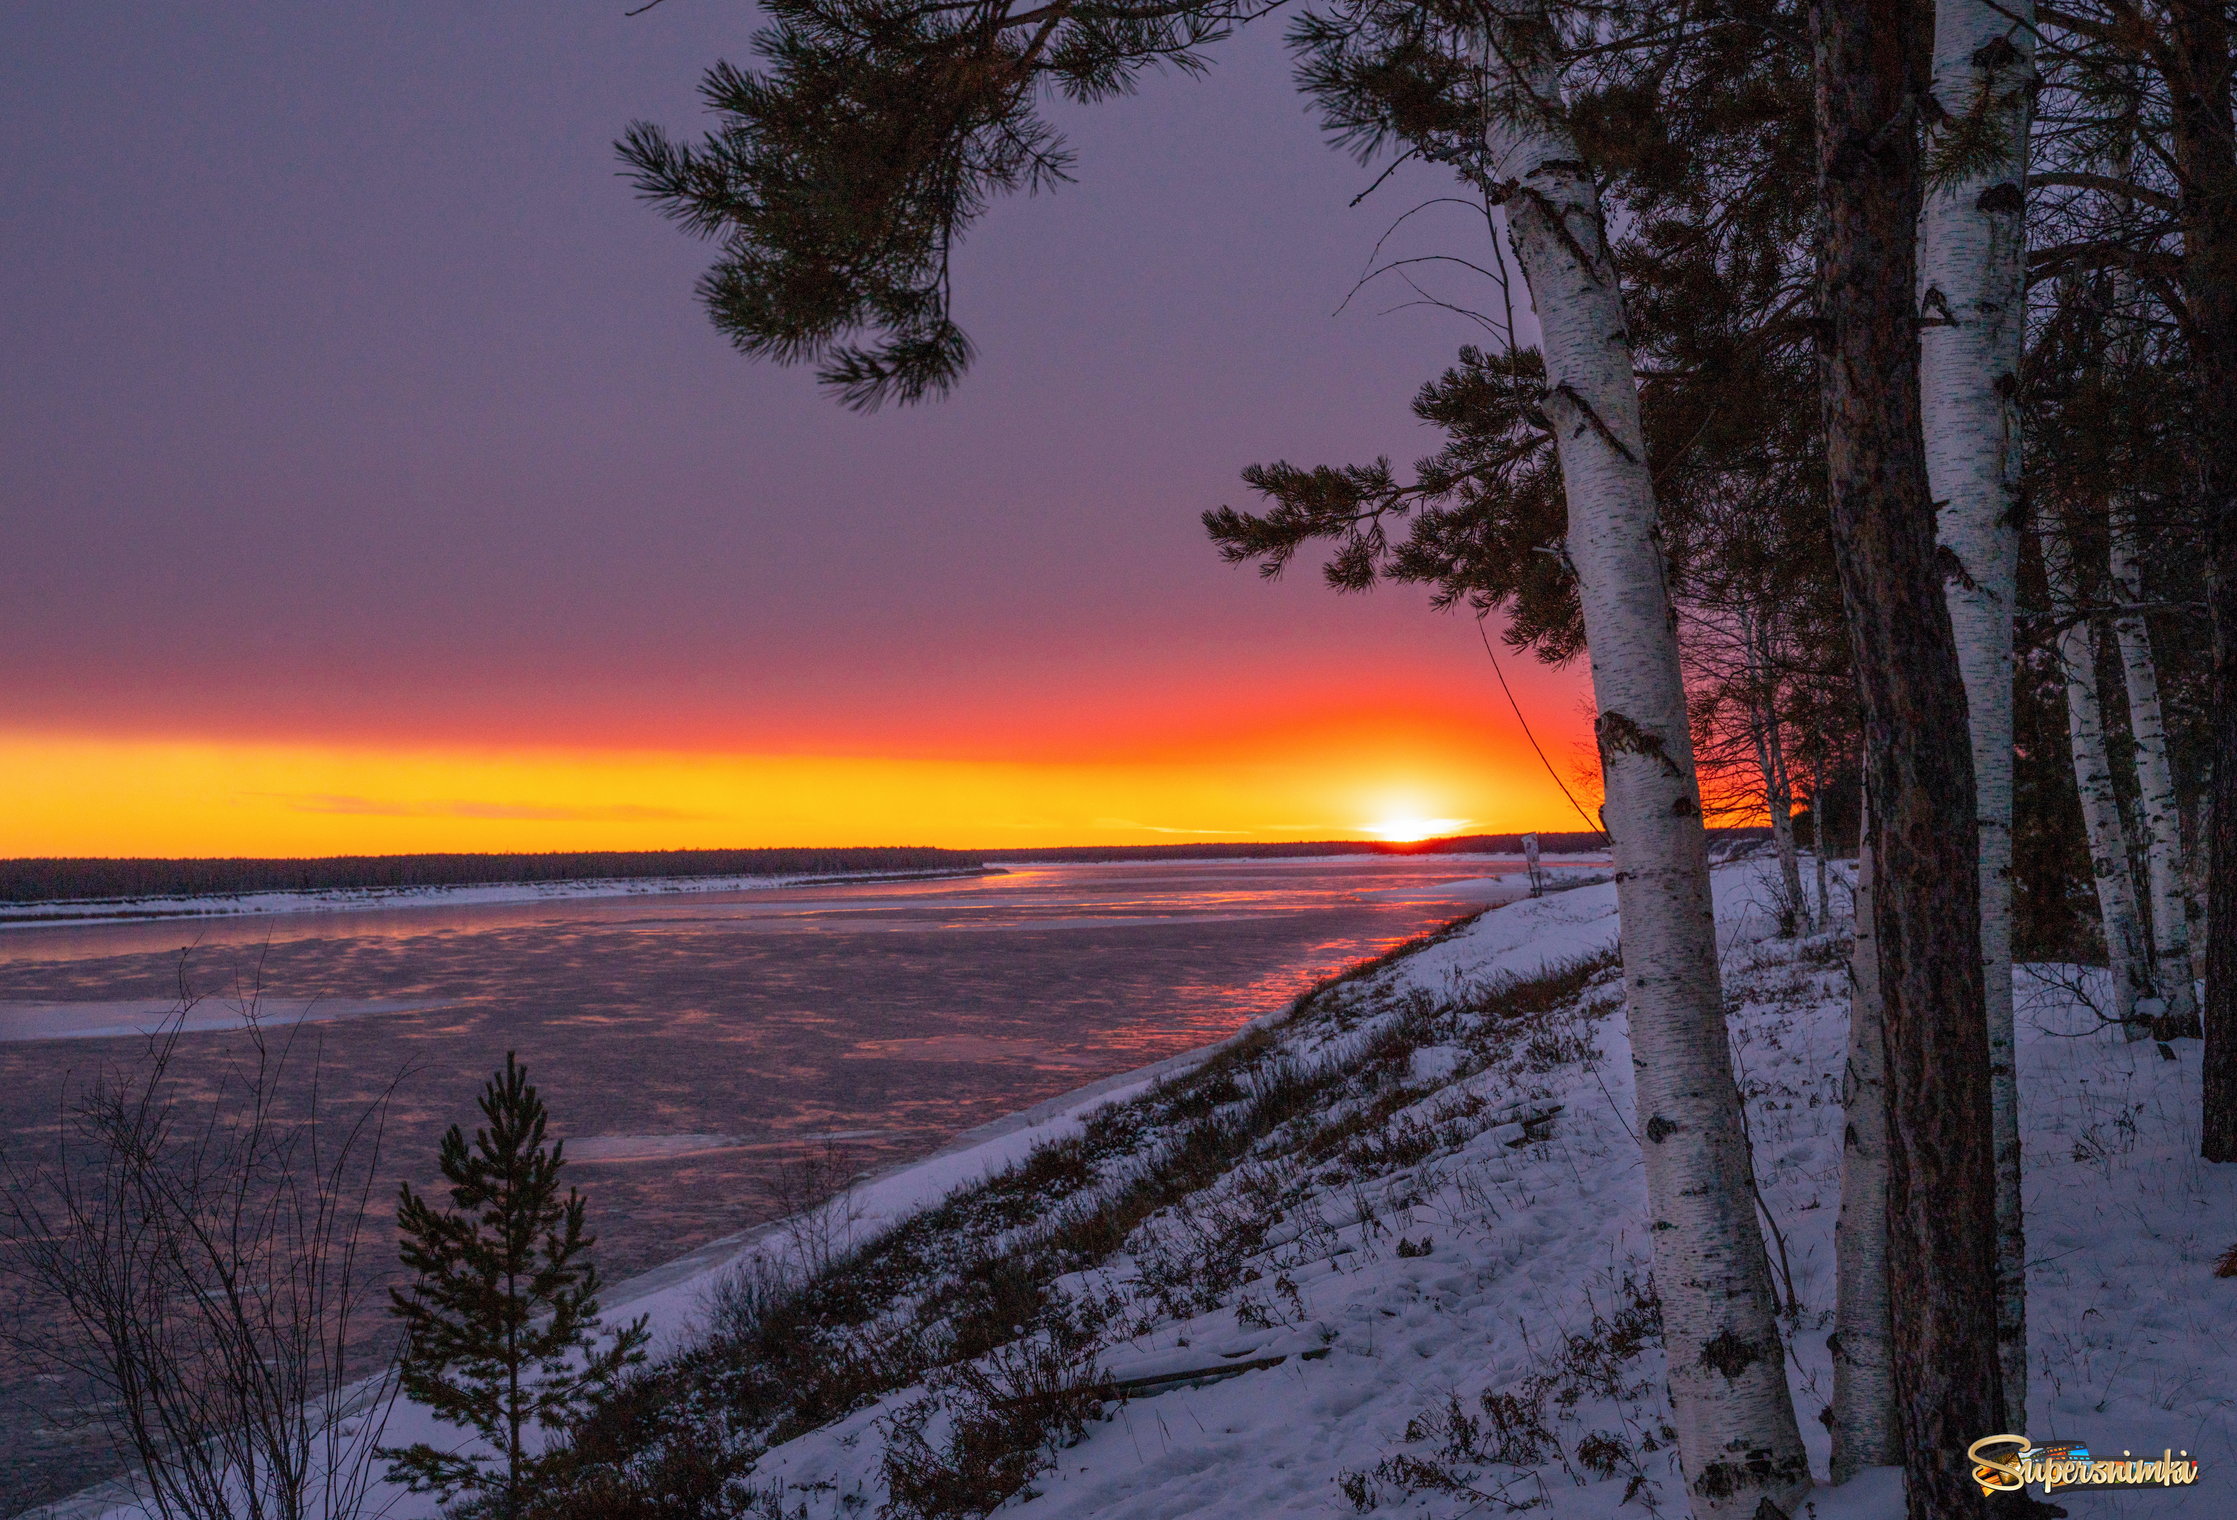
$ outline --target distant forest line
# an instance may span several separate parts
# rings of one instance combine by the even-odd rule
[[[970,851],[923,847],[702,849],[496,854],[363,855],[310,858],[31,858],[0,860],[0,904],[233,895],[257,892],[334,891],[679,877],[831,875],[983,869],[988,860],[1084,863],[1171,859],[1275,859],[1338,855],[1424,855],[1520,852],[1523,835],[1512,833],[1460,836],[1415,842],[1361,841],[1217,842],[1116,846],[1062,846]],[[1541,848],[1549,853],[1605,850],[1603,834],[1572,831],[1539,833]],[[1759,831],[1711,829],[1711,835]]]
[[[987,858],[996,861],[1085,863],[1167,859],[1266,859],[1345,855],[1421,855],[1491,853],[1512,854],[1522,851],[1522,833],[1470,835],[1411,842],[1358,840],[1267,842],[1218,842],[1107,846],[1054,846],[984,851]],[[1606,850],[1608,841],[1601,832],[1539,832],[1540,849],[1548,853]]]
[[[981,854],[928,847],[856,847],[349,856],[297,859],[223,858],[157,859],[113,858],[47,858],[0,860],[0,902],[17,903],[227,895],[257,892],[354,890],[698,876],[782,876],[980,869]]]

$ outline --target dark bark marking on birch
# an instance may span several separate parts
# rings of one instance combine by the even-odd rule
[[[1616,753],[1635,753],[1649,756],[1659,761],[1666,775],[1673,778],[1682,778],[1684,773],[1668,753],[1661,739],[1645,729],[1626,714],[1611,710],[1602,713],[1595,722],[1596,737],[1603,756]]]
[[[1761,1359],[1762,1351],[1726,1329],[1702,1347],[1700,1358],[1703,1364],[1721,1373],[1729,1379],[1734,1378]]]

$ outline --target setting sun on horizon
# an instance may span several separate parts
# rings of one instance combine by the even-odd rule
[[[1455,835],[1472,825],[1476,820],[1461,818],[1394,817],[1361,826],[1360,832],[1371,834],[1389,842],[1407,843]]]

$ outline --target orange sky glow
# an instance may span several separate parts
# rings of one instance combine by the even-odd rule
[[[1174,747],[1141,743],[1055,757],[879,755],[229,738],[23,732],[0,734],[0,766],[12,781],[0,803],[0,833],[12,855],[276,855],[919,843],[997,851],[1009,845],[1411,837],[1583,826],[1513,725],[1354,714],[1346,720],[1209,736],[1196,728]],[[1573,770],[1577,735],[1562,733],[1552,754]]]

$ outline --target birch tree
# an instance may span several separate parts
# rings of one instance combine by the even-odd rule
[[[2138,998],[2151,994],[2152,986],[2136,902],[2127,839],[2107,744],[2098,673],[2095,629],[2079,583],[2073,549],[2063,525],[2047,523],[2041,542],[2058,628],[2056,649],[2063,669],[2071,759],[2081,804],[2110,975],[2111,1005],[2107,1015],[2135,1033]]]
[[[1781,915],[1789,932],[1808,927],[1810,916],[1801,882],[1793,821],[1793,791],[1789,773],[1788,747],[1779,716],[1767,618],[1758,616],[1745,629],[1749,684],[1756,693],[1752,739],[1763,780],[1766,807],[1773,838],[1774,856],[1780,875]]]
[[[2191,425],[2182,435],[2208,631],[2207,749],[2217,758],[2237,753],[2237,430],[2223,424],[2227,396],[2237,393],[2237,121],[2233,121],[2233,91],[2237,91],[2237,23],[2226,0],[2138,5],[2126,0],[2069,0],[2040,10],[2043,55],[2051,59],[2072,125],[2057,137],[2063,159],[2035,179],[2109,215],[2080,216],[2070,234],[2030,256],[2041,279],[2123,269],[2148,293],[2178,341]],[[2205,979],[2202,1155],[2208,1160],[2237,1162],[2237,935],[2209,922],[2203,949]],[[2216,763],[2210,771],[2203,843],[2207,905],[2237,901],[2237,765]],[[2133,166],[2125,177],[2106,169],[2113,141],[2134,142]]]
[[[2144,537],[2135,478],[2127,469],[2112,486],[2108,530],[2109,585],[2114,606],[2112,626],[2121,667],[2135,766],[2149,911],[2150,951],[2155,985],[2165,1007],[2155,1032],[2163,1038],[2197,1037],[2201,1032],[2190,943],[2189,900],[2181,808],[2172,768],[2157,665],[2144,609],[2146,599]],[[2135,375],[2149,362],[2148,305],[2134,271],[2117,267],[2110,276],[2109,349],[2114,371]],[[2116,126],[2106,169],[2121,184],[2134,182],[2136,133],[2130,122]],[[2127,428],[2127,466],[2134,467],[2155,433],[2164,438],[2166,427]]]
[[[1919,220],[1920,380],[1924,449],[1945,566],[1945,590],[1966,697],[1977,809],[1982,953],[1996,1165],[1998,1335],[2010,1426],[2023,1425],[2026,1381],[2025,1258],[2012,994],[2013,642],[2019,562],[2017,499],[2020,437],[2015,399],[2025,336],[2026,187],[2034,38],[2031,0],[1935,0],[1931,88],[1945,121],[1929,146],[1930,181]]]
[[[1616,866],[1623,957],[1656,1271],[1681,1459],[1697,1517],[1757,1515],[1766,1500],[1790,1514],[1810,1482],[1790,1399],[1725,1024],[1700,801],[1692,763],[1685,688],[1657,532],[1656,509],[1619,286],[1594,181],[1562,119],[1560,88],[1546,18],[1525,12],[1491,42],[1489,70],[1511,104],[1491,111],[1486,145],[1516,256],[1543,333],[1547,407],[1569,504],[1568,555],[1574,566],[1597,707],[1596,729]]]
[[[2188,874],[2184,859],[2182,813],[2170,759],[2155,656],[2142,605],[2145,600],[2141,528],[2132,502],[2123,497],[2113,503],[2108,570],[2116,605],[2113,626],[2122,672],[2138,782],[2138,805],[2144,827],[2155,987],[2166,1004],[2161,1037],[2196,1037],[2201,1032],[2190,943]]]
[[[1337,127],[1372,145],[1391,138],[1450,163],[1472,113],[1483,136],[1478,181],[1498,207],[1542,337],[1532,362],[1474,363],[1492,380],[1496,437],[1527,452],[1531,413],[1550,434],[1567,529],[1560,540],[1593,682],[1607,824],[1616,860],[1623,958],[1655,1266],[1681,1463],[1696,1516],[1791,1514],[1810,1481],[1792,1411],[1722,1009],[1715,929],[1687,700],[1626,314],[1596,180],[1568,124],[1553,18],[1532,6],[1501,7],[1481,49],[1481,111],[1426,123],[1418,105],[1419,59],[1460,57],[1459,38],[1435,35],[1416,6],[1343,7],[1300,29],[1310,80]],[[1450,598],[1505,582],[1501,568],[1454,566],[1449,529],[1473,526],[1491,494],[1460,461],[1489,452],[1478,448],[1426,463],[1415,486],[1400,486],[1385,463],[1348,469],[1260,466],[1246,477],[1275,503],[1261,516],[1222,509],[1205,520],[1227,557],[1278,571],[1307,539],[1338,538],[1329,578],[1340,587],[1369,584],[1379,571],[1441,582]],[[1420,507],[1409,543],[1393,552],[1383,523]],[[1547,475],[1523,473],[1525,490],[1543,490]],[[1459,499],[1453,511],[1425,510],[1441,497]]]

